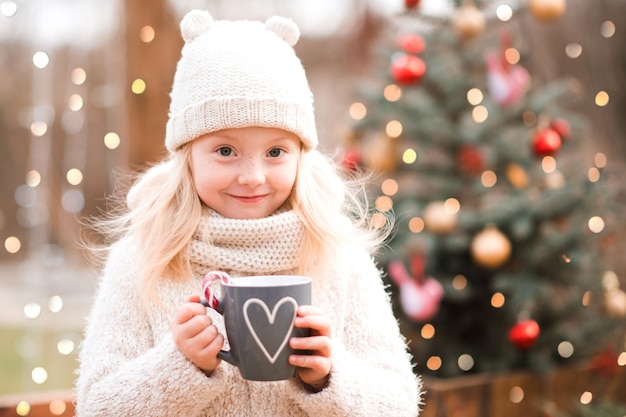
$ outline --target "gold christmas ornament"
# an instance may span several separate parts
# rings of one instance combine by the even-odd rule
[[[512,246],[508,238],[499,230],[493,226],[488,226],[474,237],[471,244],[471,253],[472,257],[477,264],[488,269],[496,269],[505,263],[509,258],[511,254]]]
[[[556,19],[560,17],[564,14],[566,7],[566,0],[529,0],[529,9],[532,15],[536,18],[543,21],[551,21]]]
[[[470,3],[471,4],[466,4],[456,9],[452,19],[452,23],[454,28],[461,38],[468,39],[473,37],[483,32],[486,26],[486,20],[483,12],[474,5]]]
[[[626,292],[620,289],[620,283],[616,274],[612,271],[606,271],[603,276],[602,283],[604,290],[603,308],[610,317],[626,317]]]
[[[446,209],[444,201],[433,201],[424,208],[423,215],[425,226],[426,229],[432,233],[437,234],[445,234],[450,232],[457,226],[457,217],[458,213],[452,213]]]
[[[616,288],[606,292],[604,295],[604,308],[608,315],[612,317],[626,317],[626,292],[620,289]]]
[[[506,174],[508,179],[515,189],[523,189],[527,187],[529,183],[529,178],[527,172],[520,165],[513,163],[508,163],[506,170]]]
[[[397,167],[397,162],[396,153],[397,147],[396,140],[384,134],[379,134],[366,142],[368,142],[364,148],[364,154],[363,156],[365,164],[370,168],[375,171],[383,173],[394,171]]]

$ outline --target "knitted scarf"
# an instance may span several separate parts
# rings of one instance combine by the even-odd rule
[[[237,275],[256,274],[268,274],[295,269],[298,265],[299,253],[302,243],[304,228],[296,213],[292,211],[285,211],[260,219],[234,219],[226,218],[211,209],[205,209],[192,240],[190,247],[190,259],[195,269],[204,270],[208,268],[217,268],[229,272],[234,271]]]

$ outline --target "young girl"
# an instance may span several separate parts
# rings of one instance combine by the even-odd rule
[[[128,192],[125,211],[98,226],[112,239],[81,349],[76,408],[77,416],[268,416],[418,416],[421,383],[414,373],[372,253],[384,238],[384,232],[369,225],[367,209],[327,158],[318,151],[312,97],[303,67],[292,49],[300,34],[293,21],[275,16],[265,22],[215,21],[206,11],[191,11],[180,24],[185,43],[175,75],[165,141],[170,157],[145,172]],[[312,277],[312,305],[299,307],[295,326],[312,329],[310,337],[290,339],[290,347],[308,352],[291,356],[289,361],[297,367],[297,377],[287,381],[255,382],[242,379],[236,367],[219,360],[217,354],[225,342],[222,316],[198,303],[204,274],[214,270],[226,271],[234,280],[242,276],[296,274]]]

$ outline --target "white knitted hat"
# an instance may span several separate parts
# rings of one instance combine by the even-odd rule
[[[215,21],[207,11],[195,10],[188,13],[180,23],[182,36],[185,42],[177,67],[172,88],[168,122],[166,128],[166,147],[172,152],[184,144],[202,135],[223,129],[256,126],[279,128],[293,133],[300,137],[306,149],[314,149],[318,142],[314,116],[313,97],[302,65],[293,48],[301,35],[294,21],[277,16],[269,18],[265,23],[249,21]]]

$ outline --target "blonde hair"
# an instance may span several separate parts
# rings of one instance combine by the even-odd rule
[[[347,246],[361,246],[372,254],[380,247],[392,229],[393,220],[388,213],[384,227],[375,227],[371,221],[371,213],[367,198],[366,187],[371,175],[344,170],[329,157],[315,150],[308,152],[302,152],[298,169],[298,175],[294,192],[291,199],[291,205],[302,221],[305,227],[305,234],[301,260],[301,265],[309,270],[326,258],[332,258],[332,254],[341,253],[341,248]]]
[[[105,245],[89,245],[92,254],[99,260],[104,262],[113,244],[120,239],[129,238],[137,252],[140,277],[137,282],[151,299],[160,279],[182,280],[191,278],[192,272],[187,250],[201,215],[202,205],[194,187],[191,170],[190,145],[186,144],[160,163],[151,167],[138,177],[123,200],[113,198],[114,207],[104,218],[91,221],[90,226],[105,236]],[[346,177],[346,173],[328,157],[315,150],[311,151],[301,150],[295,187],[288,203],[303,222],[305,230],[298,273],[306,274],[324,267],[323,259],[329,259],[346,245],[360,245],[371,253],[381,245],[391,229],[391,220],[382,228],[372,227],[365,189],[368,176]]]

